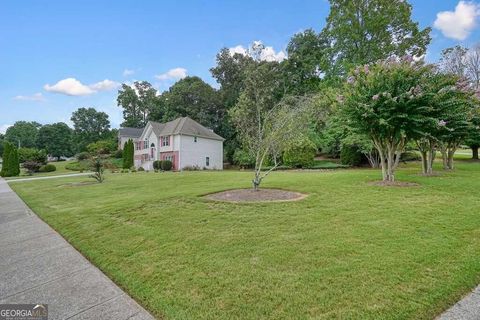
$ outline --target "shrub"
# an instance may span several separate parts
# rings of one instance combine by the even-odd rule
[[[421,156],[417,153],[412,151],[409,151],[402,153],[400,160],[405,162],[412,161],[419,161],[421,160]]]
[[[89,159],[90,155],[88,152],[81,152],[76,155],[76,159],[80,161]]]
[[[38,172],[40,168],[42,165],[41,163],[34,161],[27,161],[23,163],[23,167],[26,169],[28,174],[31,175],[36,172]]]
[[[42,164],[46,164],[47,162],[47,154],[45,150],[42,150],[34,148],[19,148],[18,151],[18,155],[19,161],[20,163],[29,162],[36,162]]]
[[[56,171],[56,166],[52,164],[48,164],[44,165],[39,168],[39,172],[52,172]]]
[[[114,156],[116,159],[120,159],[123,158],[123,150],[116,150],[114,154]]]
[[[65,169],[73,171],[84,171],[89,169],[89,166],[88,161],[83,160],[83,161],[72,162],[66,165],[65,168]]]
[[[146,170],[142,167],[139,167],[138,170],[140,172],[142,172]]]
[[[111,140],[101,140],[96,142],[88,144],[86,148],[87,148],[87,151],[93,154],[109,154],[115,150],[116,146],[115,142]]]
[[[233,157],[233,162],[241,168],[245,169],[246,168],[253,168],[255,165],[255,159],[246,151],[241,149],[237,149],[234,154]]]
[[[299,140],[295,143],[290,145],[285,151],[283,155],[283,163],[287,166],[298,168],[305,168],[313,165],[315,155],[317,150],[315,144],[308,139],[304,138]]]
[[[153,166],[154,170],[161,170],[161,162],[163,161],[159,160],[155,160],[153,163]]]
[[[102,159],[98,158],[100,157],[96,157],[92,159],[92,161],[90,165],[93,172],[94,172],[90,177],[95,179],[96,180],[100,183],[102,183],[104,180],[105,179],[104,174],[104,165]]]
[[[362,163],[363,159],[363,155],[360,151],[358,147],[356,146],[343,145],[341,149],[340,158],[341,164],[345,165],[354,166],[358,166]]]
[[[161,170],[165,171],[169,171],[172,170],[173,165],[172,161],[168,160],[164,160],[162,161],[161,162]]]

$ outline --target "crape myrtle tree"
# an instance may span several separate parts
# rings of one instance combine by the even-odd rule
[[[476,109],[478,105],[478,101],[475,97],[475,93],[468,80],[463,78],[459,80],[456,84],[443,89],[449,97],[441,102],[444,106],[443,110],[444,112],[440,120],[439,141],[440,150],[442,154],[443,167],[450,170],[454,169],[454,163],[453,158],[456,151],[464,141],[468,138],[471,127],[472,114]]]
[[[279,166],[282,153],[288,146],[289,142],[300,138],[307,131],[308,123],[304,117],[306,116],[305,107],[307,103],[302,98],[287,97],[283,99],[279,92],[282,85],[281,77],[278,71],[278,63],[270,62],[262,62],[255,66],[251,66],[247,72],[245,87],[240,95],[237,104],[229,111],[244,149],[255,159],[254,177],[252,181],[254,190],[258,190],[263,179]],[[273,165],[268,171],[262,171],[262,167],[269,160],[273,161]]]
[[[356,68],[351,73],[344,88],[344,94],[338,98],[342,102],[341,111],[348,121],[348,125],[352,127],[357,133],[364,134],[370,138],[378,152],[384,182],[395,182],[395,172],[405,145],[410,138],[422,130],[428,111],[425,101],[426,98],[419,83],[424,75],[430,69],[422,63],[415,62],[409,55],[401,59],[393,57],[377,63]]]

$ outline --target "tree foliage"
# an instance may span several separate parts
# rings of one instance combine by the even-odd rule
[[[149,118],[149,114],[155,109],[158,103],[158,100],[156,96],[157,92],[149,82],[145,81],[137,81],[131,86],[122,83],[122,87],[118,92],[117,105],[123,108],[123,113],[124,121],[121,125],[124,127],[144,128]]]
[[[49,155],[55,157],[59,158],[63,156],[67,157],[72,156],[75,152],[75,146],[73,142],[73,131],[66,123],[61,122],[42,126],[40,129],[38,135],[37,143],[39,147],[46,150]]]
[[[6,131],[5,136],[5,140],[10,142],[20,147],[24,147],[31,148],[36,146],[36,141],[39,129],[41,126],[38,122],[16,121],[13,126],[9,127]]]
[[[125,169],[129,169],[133,167],[134,165],[134,144],[132,139],[130,139],[125,143],[123,151],[123,168]]]
[[[330,12],[327,18],[327,23],[321,34],[322,38],[328,43],[328,54],[331,67],[328,71],[328,76],[344,75],[353,67],[382,60],[394,55],[398,57],[408,55],[420,57],[426,53],[426,49],[431,39],[429,35],[430,28],[421,30],[416,22],[411,20],[412,6],[405,0],[330,0]]]
[[[74,126],[74,134],[76,143],[79,150],[84,150],[88,144],[105,139],[110,135],[110,123],[108,115],[104,112],[97,111],[93,108],[80,108],[72,113],[71,120]]]
[[[6,177],[19,176],[20,170],[17,147],[13,144],[9,142],[5,142],[4,147],[4,151],[2,161],[2,168],[0,172],[0,176]]]

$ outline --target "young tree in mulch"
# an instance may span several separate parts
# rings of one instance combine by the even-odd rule
[[[123,153],[123,168],[126,169],[130,169],[134,164],[134,144],[131,138],[125,143]]]
[[[90,177],[95,179],[96,180],[100,183],[101,183],[105,180],[104,171],[104,162],[102,158],[100,157],[93,157],[91,161],[91,168],[93,172],[93,173]]]
[[[367,65],[354,69],[349,76],[344,88],[344,95],[339,97],[341,104],[341,111],[349,124],[356,132],[367,135],[372,141],[379,154],[382,171],[383,181],[388,182],[395,182],[395,171],[399,164],[400,157],[408,140],[416,133],[421,131],[428,116],[428,109],[425,96],[420,85],[421,80],[430,68],[422,63],[417,63],[410,57],[405,57],[401,59],[393,58],[371,65]]]

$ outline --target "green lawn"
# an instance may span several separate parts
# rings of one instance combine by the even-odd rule
[[[210,192],[250,186],[252,172],[201,172],[108,174],[105,184],[82,185],[73,183],[93,180],[83,177],[44,180],[11,184],[12,188],[46,221],[139,302],[159,318],[174,319],[432,319],[480,282],[480,196],[480,163],[457,162],[457,171],[434,177],[418,176],[419,164],[410,164],[399,172],[399,180],[418,182],[420,186],[407,188],[370,186],[368,182],[380,178],[379,170],[353,169],[327,172],[301,171],[274,172],[265,180],[263,187],[285,188],[310,194],[306,199],[298,202],[254,204],[231,204],[207,201],[200,196]]]

